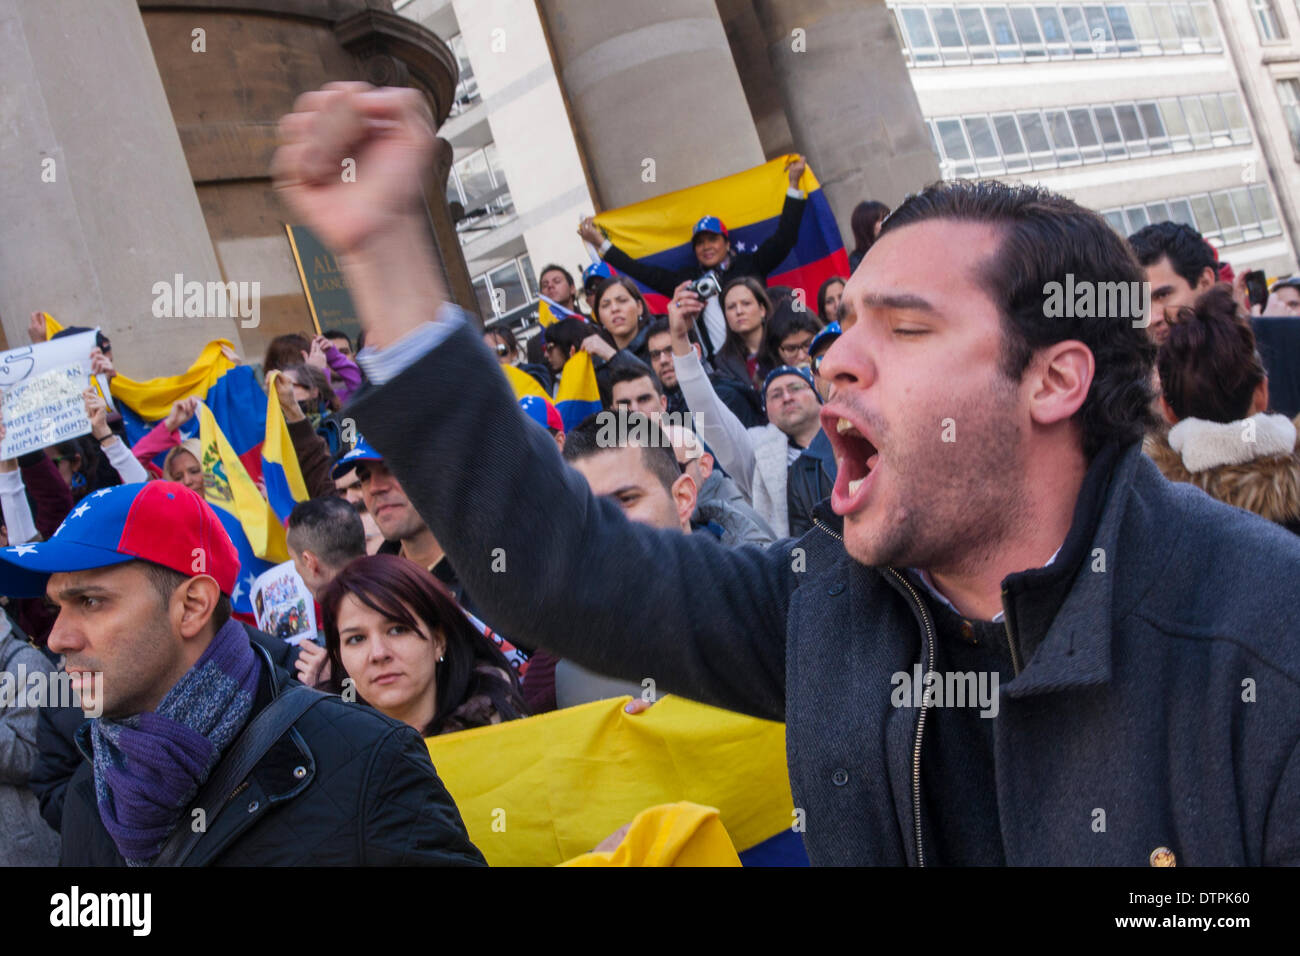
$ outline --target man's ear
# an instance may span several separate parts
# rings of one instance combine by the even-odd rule
[[[1029,386],[1028,395],[1031,419],[1038,425],[1050,425],[1070,419],[1084,403],[1093,380],[1095,371],[1095,359],[1090,349],[1079,340],[1064,340],[1042,350],[1031,363],[1025,374],[1025,383]]]
[[[1264,377],[1254,391],[1252,398],[1251,415],[1263,412],[1267,412],[1269,405],[1269,386],[1267,377]]]
[[[690,520],[696,506],[698,492],[693,478],[688,474],[682,474],[672,484],[670,491],[683,530],[689,533],[690,529]]]
[[[221,595],[220,588],[210,575],[199,575],[189,579],[173,593],[170,608],[174,630],[180,633],[183,638],[188,640],[200,636],[211,619]]]
[[[1217,270],[1213,267],[1207,266],[1203,270],[1194,289],[1199,292],[1206,290],[1215,284],[1217,280]]]

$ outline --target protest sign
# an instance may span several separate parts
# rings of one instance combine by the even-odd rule
[[[96,331],[92,330],[0,353],[0,388],[3,392],[2,414],[6,432],[0,447],[0,458],[9,459],[91,432],[81,395],[89,382],[89,355],[96,345]]]
[[[256,578],[252,590],[252,599],[257,625],[260,630],[295,644],[314,637],[317,629],[313,598],[295,569],[291,560],[272,567]]]

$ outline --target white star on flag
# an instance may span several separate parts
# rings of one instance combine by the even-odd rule
[[[89,510],[89,504],[82,502],[72,513],[72,517],[79,517]]]
[[[20,556],[36,552],[37,548],[33,545],[27,544],[21,544],[14,547],[7,548],[6,550],[10,552],[15,553]]]
[[[243,585],[237,580],[236,584],[231,595],[232,602],[237,602],[243,594]]]

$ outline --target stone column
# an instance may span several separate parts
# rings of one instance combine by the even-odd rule
[[[219,281],[222,277],[136,0],[0,0],[0,105],[5,133],[0,144],[0,308],[7,348],[26,344],[28,315],[38,308],[49,312],[66,325],[102,326],[113,342],[115,362],[122,373],[143,378],[183,371],[208,341],[224,336],[240,346],[240,324],[231,318],[155,318],[153,285],[181,274],[186,281]]]
[[[539,0],[555,61],[596,195],[607,210],[748,169],[764,162],[763,151],[714,0],[661,0],[655,3],[619,3],[616,10],[607,0]]]
[[[824,188],[847,247],[852,247],[851,210],[860,201],[873,198],[894,206],[908,193],[941,178],[920,109],[884,0],[754,0],[754,7],[763,26],[769,59],[785,100],[786,114],[796,149],[807,156]]]

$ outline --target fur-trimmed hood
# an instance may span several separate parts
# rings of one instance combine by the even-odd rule
[[[1300,532],[1300,451],[1296,446],[1300,416],[1293,422],[1282,415],[1260,414],[1232,423],[1218,423],[1192,418],[1184,419],[1164,434],[1147,434],[1143,449],[1170,481],[1194,484],[1216,499],[1251,512]]]

